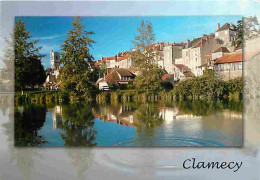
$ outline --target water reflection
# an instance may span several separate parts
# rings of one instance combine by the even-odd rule
[[[14,125],[15,129],[15,133],[14,137],[15,141],[15,146],[36,146],[40,144],[42,144],[46,142],[44,138],[40,135],[38,134],[38,130],[41,129],[44,124],[46,116],[46,107],[43,105],[34,105],[30,104],[32,105],[27,105],[15,109],[15,123]]]
[[[65,105],[33,105],[20,107],[16,108],[15,113],[16,122],[15,129],[16,134],[15,143],[18,146],[117,146],[242,146],[242,114],[240,110],[241,103],[234,103],[220,102],[211,103],[200,101],[194,101],[192,102],[177,102],[168,104],[164,103],[149,103],[141,104],[133,103],[110,105],[91,105],[82,103]]]
[[[63,106],[62,111],[62,118],[61,120],[57,122],[59,128],[63,130],[65,132],[60,134],[62,139],[63,139],[66,146],[92,146],[96,145],[95,141],[95,137],[96,131],[94,128],[94,118],[91,107],[85,104],[70,104],[72,105],[67,105]],[[61,110],[58,111],[61,113]],[[61,108],[57,108],[55,109],[59,109]],[[55,121],[57,120],[55,117]]]

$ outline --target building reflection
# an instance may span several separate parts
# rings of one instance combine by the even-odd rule
[[[151,111],[154,114],[150,117],[154,117],[157,116],[157,118],[161,118],[164,125],[173,125],[176,120],[184,120],[199,119],[203,118],[201,116],[197,116],[190,114],[186,114],[180,111],[178,107],[175,107],[163,105],[156,105],[155,108],[150,109],[149,104],[145,109],[144,107],[141,111],[141,105],[134,105],[136,106],[125,104],[119,104],[121,105],[107,106],[100,106],[99,109],[95,109],[94,112],[95,118],[101,119],[105,122],[114,122],[120,125],[127,126],[131,126],[136,127],[138,123],[137,123],[140,119],[140,117],[138,118],[137,112],[140,114],[143,114],[142,118],[144,119],[150,115],[146,114],[147,110]]]
[[[57,121],[62,121],[62,106],[58,105],[56,105],[52,110],[52,114],[53,126],[53,130],[56,130],[58,125]]]

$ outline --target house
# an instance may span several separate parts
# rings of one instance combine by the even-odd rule
[[[230,53],[230,51],[225,47],[220,47],[212,53],[212,60],[215,60],[225,55]]]
[[[235,41],[236,36],[236,32],[237,28],[232,22],[224,24],[221,28],[219,22],[217,25],[217,31],[215,33],[215,39],[218,39],[222,45],[227,46],[231,46],[233,41]]]
[[[202,65],[209,63],[212,61],[212,56],[213,50],[217,49],[221,46],[217,39],[215,39],[215,35],[212,33],[208,35],[203,34],[202,37],[194,39],[191,42],[188,38],[186,47],[182,50],[182,54],[183,64],[187,65],[188,67],[195,76],[199,76],[203,75],[204,71],[202,67]]]
[[[59,74],[59,69],[47,69],[46,72],[47,77],[45,83],[43,84],[44,88],[49,89],[60,89],[60,85],[57,83],[57,79]]]
[[[214,62],[214,70],[216,74],[220,76],[223,80],[228,80],[233,79],[237,77],[242,77],[242,53],[238,53],[236,54],[232,54],[223,56]]]
[[[175,64],[173,65],[174,73],[174,81],[180,81],[192,78],[194,77],[194,75],[188,67],[182,64]]]
[[[101,62],[100,62],[102,65],[102,62],[106,63],[107,68],[114,68],[118,66],[117,60],[117,56],[112,56],[110,57],[103,57],[101,58]]]
[[[163,48],[165,45],[165,43],[163,42],[155,42],[157,43],[153,43],[151,46],[152,50],[152,52],[154,55],[154,63],[158,65],[158,67],[163,67],[163,58],[164,60]]]
[[[118,63],[118,67],[121,68],[128,69],[132,67],[133,67],[133,62],[131,56],[131,54],[129,53],[124,53],[123,55],[118,57],[117,59]]]
[[[111,69],[105,77],[106,78],[100,78],[97,82],[99,85],[99,89],[101,90],[106,89],[112,85],[114,85],[118,86],[120,84],[129,84],[127,83],[132,82],[135,77],[135,75],[126,69],[120,68],[113,68],[115,69]]]
[[[162,68],[164,69],[170,74],[174,73],[173,70],[173,64],[175,64],[177,60],[177,63],[182,63],[182,50],[185,45],[185,43],[173,43],[171,44],[166,44],[163,48],[163,54],[164,60],[163,58]]]

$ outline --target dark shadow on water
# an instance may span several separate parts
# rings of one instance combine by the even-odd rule
[[[30,146],[36,146],[42,144],[46,142],[44,138],[38,134],[38,130],[41,129],[44,124],[46,117],[46,107],[43,105],[39,105],[29,104],[31,105],[26,105],[21,108],[15,108],[15,113],[14,118],[15,116],[14,131],[14,145],[17,146],[23,147]]]

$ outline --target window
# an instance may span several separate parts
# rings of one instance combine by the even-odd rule
[[[242,62],[240,62],[238,66],[238,70],[242,70]]]
[[[186,56],[188,56],[188,51],[186,51]]]

